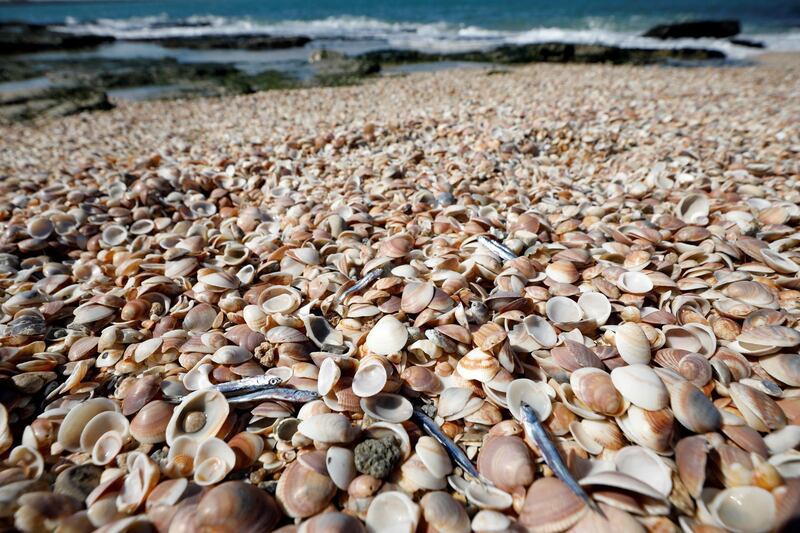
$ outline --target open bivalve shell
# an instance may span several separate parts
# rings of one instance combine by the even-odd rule
[[[228,400],[218,391],[209,389],[195,391],[186,396],[174,410],[167,426],[165,435],[167,444],[171,445],[180,436],[188,436],[199,442],[203,441],[216,435],[224,424],[229,412]]]

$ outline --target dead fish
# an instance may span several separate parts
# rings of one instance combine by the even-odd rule
[[[228,403],[233,405],[256,401],[273,400],[285,401],[295,403],[306,403],[320,398],[319,394],[313,391],[285,388],[269,388],[253,392],[228,398]]]
[[[477,241],[484,247],[504,261],[508,261],[517,258],[518,256],[506,246],[498,242],[489,239],[484,236],[478,236]]]
[[[336,301],[341,302],[350,295],[366,287],[375,281],[383,275],[383,270],[379,268],[371,271],[340,294]]]
[[[605,515],[596,503],[588,495],[584,490],[575,480],[563,462],[558,452],[538,418],[535,411],[527,403],[522,403],[521,407],[524,417],[524,426],[528,435],[538,446],[546,463],[559,479],[565,483],[575,494],[585,501],[592,510],[605,518]]]
[[[265,375],[250,377],[218,384],[207,388],[210,390],[216,390],[227,396],[230,395],[251,393],[274,388],[281,384],[283,380],[279,377],[265,374]],[[186,394],[174,395],[165,394],[166,398],[171,401],[179,401],[191,391],[186,391]]]
[[[433,419],[426,414],[423,410],[415,406],[413,410],[412,419],[420,425],[424,431],[442,445],[454,461],[471,476],[483,483],[492,485],[481,476],[464,451],[447,436],[443,432]]]

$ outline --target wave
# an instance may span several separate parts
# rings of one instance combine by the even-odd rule
[[[733,58],[743,58],[759,50],[737,45],[722,39],[683,39],[664,41],[643,37],[633,31],[623,31],[603,25],[593,19],[586,29],[551,27],[540,27],[519,31],[499,30],[441,22],[420,23],[408,22],[392,22],[367,17],[339,16],[313,20],[286,20],[270,22],[243,17],[197,16],[176,20],[164,14],[158,16],[80,21],[69,18],[56,29],[75,33],[109,35],[122,40],[145,40],[172,37],[194,37],[206,35],[228,35],[259,34],[285,36],[304,35],[316,39],[361,40],[382,40],[389,47],[441,52],[453,52],[484,49],[506,44],[528,44],[544,42],[561,42],[612,45],[623,47],[660,48],[700,47],[718,50]],[[800,29],[780,33],[744,34],[739,37],[765,43],[766,50],[785,51],[800,51]]]

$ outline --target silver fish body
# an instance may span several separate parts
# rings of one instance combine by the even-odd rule
[[[219,384],[212,387],[214,389],[226,395],[233,394],[253,392],[264,388],[277,387],[283,380],[279,377],[265,374],[265,375],[251,377]]]
[[[518,256],[506,246],[498,242],[489,239],[483,236],[478,236],[477,241],[484,247],[504,261],[508,261],[517,258]]]
[[[285,388],[269,388],[227,398],[229,403],[233,405],[259,401],[274,400],[285,401],[295,403],[305,403],[319,399],[320,395],[313,391]]]
[[[422,429],[443,446],[454,461],[471,476],[480,481],[485,482],[475,467],[471,462],[464,451],[448,437],[444,433],[434,420],[418,407],[414,407],[412,419],[422,426]]]
[[[383,275],[382,269],[378,268],[379,269],[372,270],[354,284],[341,293],[338,298],[340,302],[347,298],[349,295],[361,290],[375,281]]]
[[[591,509],[605,517],[604,513],[577,482],[567,468],[557,450],[547,434],[545,429],[539,420],[534,409],[524,403],[520,406],[524,416],[524,427],[529,436],[538,446],[546,463],[559,479],[563,482],[578,496],[585,501]]]

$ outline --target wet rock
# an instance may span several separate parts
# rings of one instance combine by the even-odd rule
[[[753,48],[757,48],[761,49],[765,48],[765,43],[748,39],[740,38],[730,38],[729,42],[736,45],[741,46]]]
[[[696,38],[725,38],[734,36],[740,33],[741,26],[738,20],[703,20],[697,21],[658,25],[653,27],[644,33],[643,36],[661,39]]]
[[[50,30],[44,25],[15,22],[0,23],[0,54],[15,54],[28,53],[52,50],[70,50],[95,47],[116,40],[111,36],[107,36],[84,34],[85,35],[63,33]]]
[[[275,36],[256,34],[241,34],[239,35],[213,35],[181,36],[153,39],[144,39],[140,41],[153,43],[168,48],[213,49],[235,49],[258,50],[281,49],[302,47],[312,39],[305,36]]]

